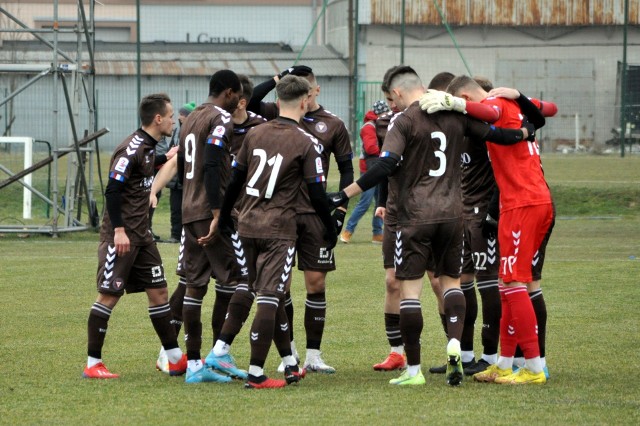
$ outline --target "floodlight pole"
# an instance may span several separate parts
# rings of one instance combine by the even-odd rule
[[[141,38],[140,31],[140,0],[136,0],[136,52],[137,74],[137,101],[136,108],[140,104],[141,98],[141,46],[140,42]]]
[[[621,75],[621,100],[620,123],[620,139],[621,157],[625,157],[625,147],[626,125],[626,91],[627,69],[627,32],[629,8],[629,1],[625,0],[624,20],[623,29],[623,55]]]
[[[406,15],[405,6],[405,0],[402,0],[401,5],[401,39],[400,60],[400,64],[404,66],[405,42],[405,13]]]

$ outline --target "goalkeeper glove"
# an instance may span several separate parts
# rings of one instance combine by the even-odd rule
[[[486,217],[482,223],[482,237],[489,239],[495,239],[497,234],[498,227],[498,223],[496,219],[495,219],[488,213]]]
[[[525,139],[528,141],[535,141],[535,132],[536,130],[534,125],[528,121],[526,117],[524,117],[522,121],[522,127],[523,127],[527,129],[528,137]]]
[[[447,110],[451,111],[451,110],[463,113],[466,113],[466,103],[465,99],[457,97],[445,92],[431,89],[430,89],[420,98],[419,102],[420,108],[430,114],[440,111]]]
[[[295,65],[291,67],[284,70],[280,73],[278,74],[278,78],[281,79],[285,76],[289,74],[299,76],[306,76],[312,73],[312,69],[310,67],[302,65]]]
[[[336,232],[338,234],[340,234],[342,230],[345,219],[346,213],[345,211],[340,209],[336,209],[332,215],[332,219],[334,220]]]

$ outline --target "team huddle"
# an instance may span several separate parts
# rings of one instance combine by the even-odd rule
[[[225,69],[214,73],[209,82],[209,98],[186,116],[180,127],[180,149],[154,176],[154,149],[159,140],[172,134],[174,125],[172,101],[164,94],[148,95],[139,105],[140,127],[114,150],[105,196],[106,207],[100,234],[97,300],[90,311],[88,325],[88,361],[82,376],[89,378],[118,378],[102,363],[102,349],[111,312],[124,292],[147,292],[149,315],[162,345],[156,367],[173,376],[186,375],[186,383],[245,381],[245,388],[277,388],[299,382],[308,372],[336,373],[323,359],[320,352],[326,314],[325,275],[335,269],[333,250],[345,220],[349,198],[378,187],[376,215],[384,219],[382,246],[386,285],[384,320],[391,353],[374,370],[401,370],[403,374],[389,382],[395,385],[418,385],[426,383],[420,367],[420,338],[423,322],[420,300],[425,272],[438,299],[438,307],[447,340],[446,365],[430,368],[431,373],[443,373],[449,386],[460,386],[466,373],[477,381],[510,384],[545,383],[548,375],[545,359],[546,308],[540,287],[545,248],[555,220],[552,199],[542,173],[535,133],[557,110],[553,104],[528,98],[513,88],[492,89],[486,80],[441,73],[432,79],[428,91],[412,67],[395,66],[385,73],[382,90],[391,110],[374,119],[380,155],[354,183],[351,142],[343,122],[316,102],[320,89],[311,68],[296,65],[254,88],[248,78]],[[180,281],[170,298],[161,259],[149,227],[149,206],[155,207],[156,193],[176,175],[183,187],[182,232],[177,271]],[[306,357],[301,364],[293,333],[293,306],[290,293],[292,270],[296,263],[303,273],[307,292],[305,306]],[[250,358],[248,370],[239,369],[230,348],[256,302],[256,312],[250,330]],[[212,277],[215,281],[215,299],[212,316],[213,348],[202,358],[202,304]],[[482,356],[476,363],[473,348],[473,328],[478,312],[474,282],[482,298]],[[282,380],[266,377],[264,366],[272,341],[281,357]],[[340,173],[339,192],[326,194],[325,185],[332,153]],[[186,355],[178,346],[177,335],[184,325]],[[275,87],[278,102],[261,101]]]

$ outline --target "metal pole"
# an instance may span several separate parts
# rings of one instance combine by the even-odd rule
[[[623,31],[623,57],[621,75],[621,100],[620,123],[620,139],[621,157],[625,157],[625,147],[626,125],[626,102],[627,58],[627,32],[629,8],[629,1],[625,0],[624,20]]]
[[[58,79],[59,75],[58,70],[58,64],[56,52],[58,51],[58,0],[54,0],[53,39],[53,62],[52,66],[53,72],[53,94],[52,98],[53,108],[53,121],[52,125],[53,147],[53,181],[52,200],[55,206],[58,206],[58,195],[59,190],[58,185],[58,151],[59,147],[58,130]],[[52,225],[52,237],[58,238],[58,212],[54,210]]]
[[[405,16],[406,12],[405,7],[405,0],[402,0],[401,5],[401,41],[400,64],[404,66],[405,34]]]
[[[360,29],[358,24],[359,18],[359,0],[355,0],[355,7],[353,24],[353,71],[353,78],[352,80],[353,84],[351,96],[352,96],[351,108],[352,108],[351,122],[352,132],[352,139],[356,144],[357,138],[357,131],[356,127],[357,119],[356,115],[357,111],[356,103],[357,101],[357,94],[359,82],[359,65],[358,61],[359,47],[359,33]],[[351,2],[351,3],[353,7],[353,2]]]
[[[136,0],[136,47],[137,69],[137,102],[136,107],[140,104],[141,98],[141,60],[140,29],[140,0]]]

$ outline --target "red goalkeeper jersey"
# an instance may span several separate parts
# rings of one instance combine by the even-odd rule
[[[487,147],[497,185],[500,191],[500,210],[504,211],[525,206],[538,205],[551,203],[551,195],[543,174],[538,146],[537,142],[522,141],[513,145],[506,146],[487,142]],[[500,118],[493,124],[498,127],[509,128],[521,128],[522,116],[520,108],[516,101],[504,98],[494,97],[488,97],[483,102],[500,111]]]

